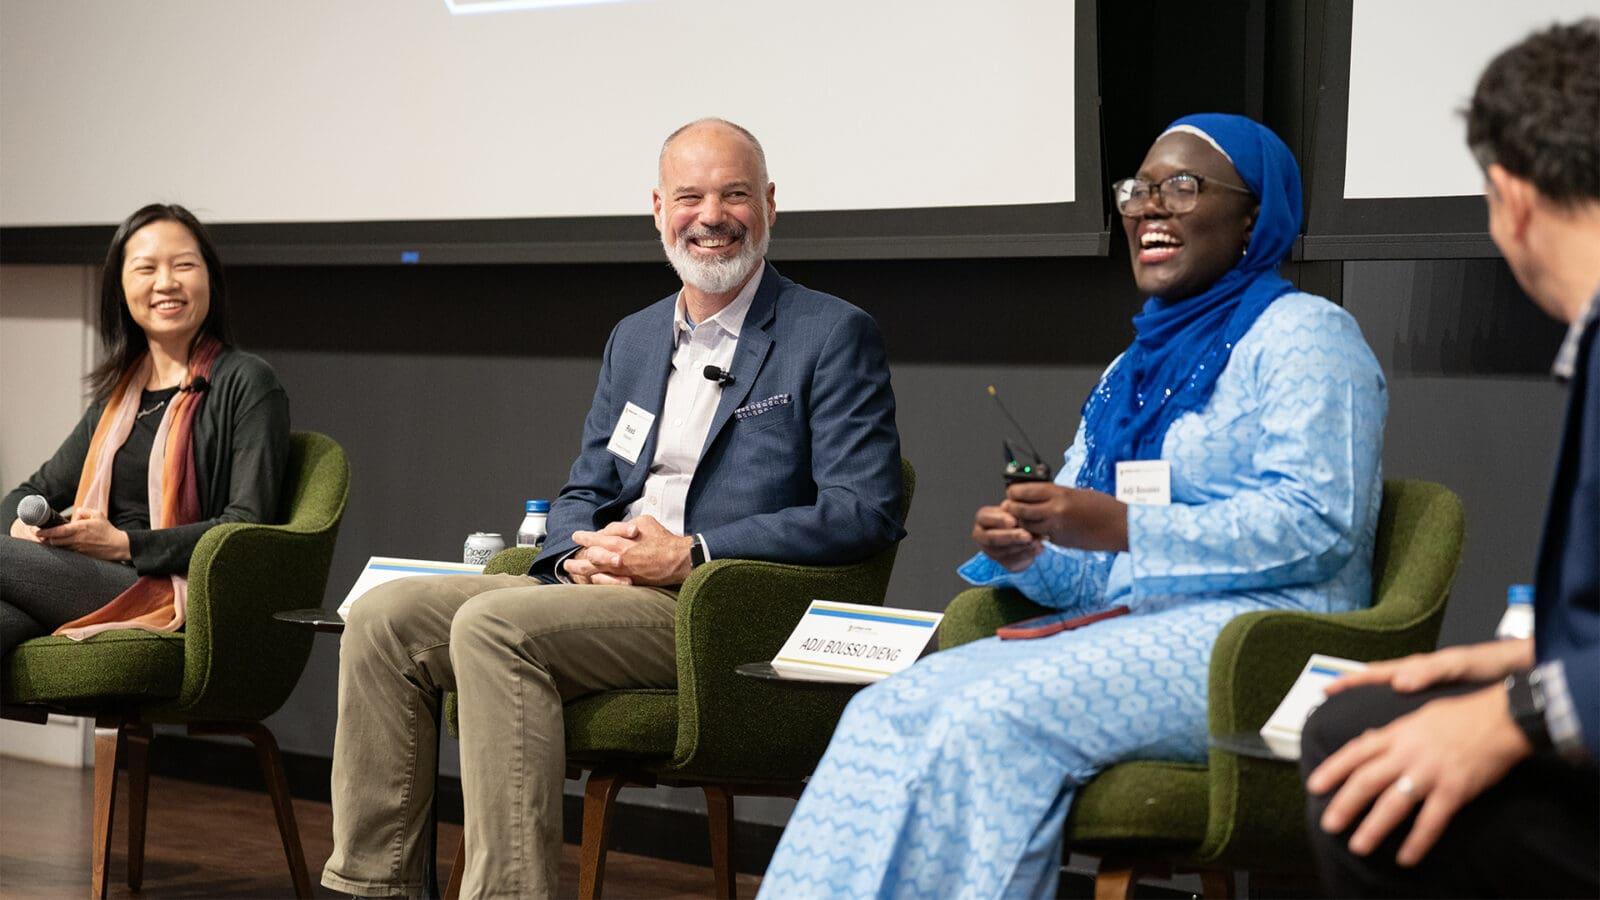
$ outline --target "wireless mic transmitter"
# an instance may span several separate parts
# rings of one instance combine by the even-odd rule
[[[1018,459],[1020,455],[1014,448],[1009,440],[1002,440],[1005,463],[1003,474],[1004,481],[1008,484],[1043,481],[1048,482],[1052,480],[1052,467],[1042,459],[1027,437],[1024,431],[999,398],[997,390],[992,384],[986,388],[1004,416],[1018,432],[1026,446],[1031,459],[1027,460]]]
[[[1011,452],[1010,445],[1006,445],[1007,459],[1003,473],[1003,479],[1008,484],[1041,481],[1047,482],[1052,480],[1051,468],[1047,463],[1039,462],[1025,462],[1017,460]]]

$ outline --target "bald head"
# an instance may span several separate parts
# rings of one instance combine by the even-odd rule
[[[662,184],[669,154],[678,151],[680,145],[709,143],[725,145],[729,140],[744,144],[753,161],[758,180],[763,183],[769,180],[764,150],[758,140],[751,132],[735,123],[717,117],[707,117],[692,121],[678,128],[668,136],[662,145],[658,159],[658,182]]]

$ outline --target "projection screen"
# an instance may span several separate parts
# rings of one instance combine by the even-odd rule
[[[1324,25],[1323,88],[1316,116],[1315,162],[1310,214],[1304,246],[1304,258],[1402,258],[1494,256],[1494,248],[1487,238],[1482,176],[1465,145],[1463,111],[1484,67],[1503,50],[1536,29],[1600,13],[1596,0],[1518,0],[1514,3],[1452,0],[1330,0]]]
[[[642,0],[579,3],[524,0],[156,0],[147,2],[0,0],[0,252],[9,260],[77,254],[103,242],[107,226],[151,199],[185,203],[215,227],[235,259],[266,262],[501,261],[654,259],[658,253],[647,214],[660,140],[676,126],[699,116],[722,116],[751,128],[765,145],[783,223],[774,235],[774,257],[1017,256],[1104,253],[1092,2],[1002,2]]]

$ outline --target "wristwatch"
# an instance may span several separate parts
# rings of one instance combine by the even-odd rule
[[[1509,712],[1514,722],[1531,744],[1535,752],[1551,749],[1553,745],[1545,715],[1546,699],[1543,685],[1537,669],[1510,674],[1505,681]]]
[[[695,535],[690,551],[691,569],[698,567],[707,561],[706,550],[703,540],[699,535]]]

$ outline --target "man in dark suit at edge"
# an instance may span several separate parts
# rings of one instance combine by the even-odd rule
[[[1525,291],[1548,313],[1571,326],[1555,365],[1556,376],[1571,380],[1567,417],[1537,565],[1534,638],[1454,647],[1380,664],[1337,682],[1305,728],[1302,771],[1308,774],[1308,824],[1329,896],[1600,896],[1600,616],[1600,354],[1595,347],[1600,313],[1600,18],[1534,33],[1495,59],[1483,74],[1467,112],[1468,144],[1485,171],[1490,234]],[[1511,409],[1501,427],[1516,427]]]
[[[762,149],[748,130],[709,118],[679,128],[663,145],[653,203],[656,227],[683,289],[618,323],[607,344],[578,459],[551,510],[545,545],[528,576],[446,576],[402,579],[376,588],[354,603],[343,640],[333,774],[334,850],[321,879],[330,888],[364,896],[415,895],[422,891],[424,827],[435,763],[434,713],[441,690],[459,690],[467,859],[463,896],[548,897],[556,892],[562,838],[561,801],[565,769],[562,703],[601,690],[675,686],[675,592],[694,566],[712,558],[751,558],[793,563],[840,564],[863,559],[902,538],[900,454],[886,357],[877,327],[868,314],[837,298],[795,285],[764,261],[776,201]]]

